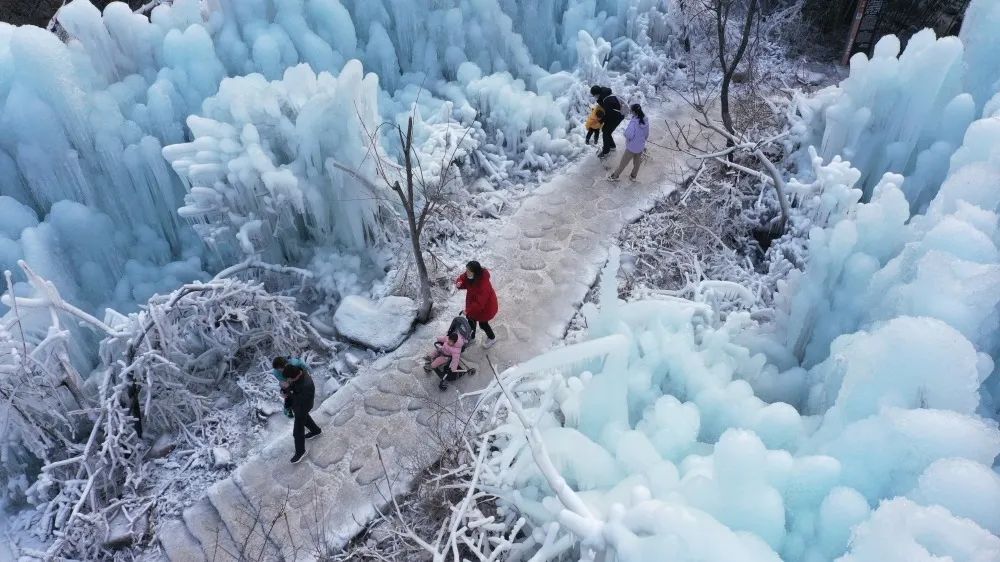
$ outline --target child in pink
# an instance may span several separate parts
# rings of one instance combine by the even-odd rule
[[[450,369],[453,371],[458,371],[461,354],[465,341],[463,337],[454,331],[445,336],[438,337],[435,346],[435,351],[427,357],[429,363],[425,365],[424,369],[428,371],[435,369],[444,365],[450,361]]]

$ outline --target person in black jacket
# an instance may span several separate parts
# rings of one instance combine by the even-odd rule
[[[287,391],[289,396],[294,417],[293,430],[293,436],[295,447],[295,453],[290,462],[295,464],[301,461],[305,454],[305,440],[319,436],[322,432],[318,425],[314,422],[309,413],[314,406],[315,394],[315,386],[309,374],[304,370],[296,365],[288,364],[283,369],[282,373],[288,383]],[[309,432],[305,433],[306,428]]]
[[[604,119],[602,127],[602,149],[599,155],[600,159],[606,157],[616,146],[613,137],[613,133],[624,119],[624,114],[623,105],[618,96],[614,94],[610,88],[604,86],[594,85],[589,92],[596,97],[598,103],[604,111]]]

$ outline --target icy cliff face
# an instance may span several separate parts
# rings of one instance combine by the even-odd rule
[[[364,97],[367,124],[397,121],[416,107],[434,125],[419,132],[431,147],[451,120],[467,129],[478,153],[466,163],[496,181],[516,179],[527,170],[553,165],[575,153],[563,97],[576,78],[549,70],[572,69],[582,55],[590,65],[595,51],[607,54],[604,41],[637,33],[637,20],[655,5],[651,0],[563,0],[538,3],[507,0],[392,1],[346,0],[180,0],[155,8],[148,18],[132,13],[125,4],[113,3],[101,13],[85,0],[74,0],[58,11],[57,20],[70,39],[66,44],[40,28],[0,26],[0,194],[15,199],[46,225],[55,203],[65,200],[85,205],[87,212],[111,222],[103,240],[117,238],[126,250],[105,258],[109,279],[97,284],[79,281],[80,271],[40,265],[37,272],[92,303],[143,301],[148,290],[136,290],[146,277],[188,280],[252,250],[269,256],[299,257],[317,242],[360,246],[373,232],[371,205],[344,203],[358,196],[359,183],[327,168],[329,156],[352,161],[357,139],[352,101]],[[0,267],[15,270],[14,261],[42,245],[50,255],[83,252],[79,260],[100,254],[96,238],[89,247],[57,238],[27,239],[10,227],[0,242]],[[253,205],[272,206],[296,184],[303,204],[315,210],[304,224],[292,224],[298,198],[281,210],[241,209],[229,220],[216,222],[217,213],[248,204],[255,181],[277,199]],[[335,121],[310,128],[297,112],[318,112]],[[215,251],[207,252],[188,225],[190,219]],[[264,165],[254,146],[267,156],[273,169],[255,169],[247,163]],[[181,170],[182,182],[162,157],[165,146],[168,156]],[[257,129],[258,141],[242,136],[248,123]],[[301,78],[307,71],[285,72],[306,63],[314,78]],[[272,248],[252,243],[277,234]],[[243,173],[237,182],[222,177],[227,173]],[[590,41],[581,52],[581,33]],[[258,95],[236,92],[245,86]]]
[[[1000,167],[996,147],[1000,145],[1000,82],[994,90],[957,94],[946,107],[966,107],[960,113],[971,116],[981,102],[983,117],[967,123],[945,110],[936,130],[924,143],[940,157],[933,173],[917,165],[907,177],[887,172],[870,188],[868,204],[853,205],[861,196],[865,175],[883,170],[862,156],[860,164],[835,160],[825,165],[822,153],[813,153],[812,171],[817,180],[808,186],[791,182],[804,216],[814,227],[809,236],[807,267],[790,275],[776,297],[779,334],[791,356],[777,362],[787,365],[800,362],[807,368],[827,358],[840,335],[869,329],[900,314],[936,318],[951,325],[985,354],[982,413],[995,417],[1000,409],[999,385],[991,363],[1000,359],[1000,277],[998,218],[1000,211]],[[896,59],[875,57],[889,71],[872,74],[865,60],[856,56],[852,76],[838,89],[821,92],[815,103],[826,104],[831,97],[837,100],[825,110],[826,119],[815,113],[811,124],[824,132],[824,142],[846,131],[829,116],[854,103],[853,91],[869,92],[873,103],[889,111],[882,96],[887,96],[896,108],[914,108],[931,99],[948,100],[949,95],[919,89],[930,82],[896,80],[894,95],[879,87],[893,82],[891,68],[930,79],[930,70],[942,68],[940,59],[929,54],[946,51],[960,56],[964,46],[953,39],[932,40],[927,36]],[[871,130],[872,124],[855,130],[856,141],[848,145],[872,153],[903,142],[906,127],[913,131],[929,122],[905,116],[892,109],[891,117],[880,122],[887,128]],[[977,34],[978,26],[1000,12],[1000,4],[981,2],[971,5],[980,18],[971,20],[965,37],[980,37],[985,43],[970,43],[966,52],[975,53],[996,49],[997,37]],[[952,88],[960,88],[963,75],[969,85],[995,70],[990,62],[980,74],[972,58],[961,65],[957,57],[941,74],[954,77]],[[862,107],[857,114],[886,117],[885,113]],[[785,400],[806,404],[806,396],[784,396]],[[826,398],[808,397],[812,404],[830,399],[832,394],[824,391]],[[910,162],[921,162],[926,152]]]
[[[974,1],[970,6],[960,37],[936,38],[932,30],[924,30],[914,35],[900,54],[900,41],[894,36],[885,36],[876,46],[871,60],[861,53],[852,57],[850,76],[840,84],[826,89],[799,104],[801,120],[795,128],[799,142],[806,146],[813,145],[826,163],[838,154],[861,172],[860,187],[866,201],[872,196],[874,187],[887,171],[905,176],[902,186],[913,212],[923,212],[948,173],[950,157],[961,144],[963,136],[970,123],[987,115],[984,108],[1000,87],[1000,65],[997,61],[995,36],[1000,22],[1000,4]]]
[[[288,69],[282,81],[269,82],[260,74],[224,79],[217,95],[206,99],[202,115],[188,117],[187,124],[195,140],[165,148],[164,155],[190,188],[179,215],[195,221],[195,230],[214,247],[225,250],[237,245],[242,253],[278,263],[302,261],[307,241],[317,244],[342,244],[354,250],[363,250],[379,228],[376,220],[377,202],[393,196],[377,177],[367,132],[378,128],[378,79],[373,73],[364,77],[360,63],[352,60],[336,78],[327,73],[316,74],[305,64]]]

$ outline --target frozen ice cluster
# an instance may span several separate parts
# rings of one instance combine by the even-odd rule
[[[225,250],[237,243],[243,253],[277,263],[302,261],[305,241],[330,244],[339,243],[361,251],[377,236],[377,201],[393,195],[375,179],[375,163],[366,131],[375,131],[378,126],[377,106],[378,82],[374,74],[363,75],[360,61],[350,61],[337,78],[325,72],[318,75],[305,63],[288,69],[282,81],[269,82],[260,74],[224,79],[217,95],[204,100],[202,113],[186,119],[194,141],[167,146],[162,153],[190,187],[179,215],[194,221],[194,228],[211,246]]]
[[[778,366],[757,350],[761,335],[748,313],[732,313],[721,323],[707,304],[672,300],[615,301],[613,291],[600,307],[585,310],[592,340],[550,352],[511,370],[503,378],[507,393],[518,398],[524,417],[511,416],[496,431],[485,484],[499,488],[501,497],[530,520],[530,540],[544,549],[567,548],[613,552],[617,561],[774,561],[929,562],[946,559],[975,562],[1000,559],[1000,519],[995,505],[1000,497],[1000,476],[991,468],[1000,451],[1000,431],[995,420],[980,415],[982,383],[994,363],[946,319],[909,314],[907,309],[835,339],[827,353],[810,368]],[[793,397],[791,403],[761,399],[760,385],[771,394]],[[533,444],[522,420],[531,420],[537,441]],[[613,263],[603,275],[614,280]]]
[[[795,141],[805,146],[814,145],[819,155],[827,162],[839,154],[861,172],[859,186],[867,200],[885,172],[899,173],[905,177],[903,188],[914,212],[923,212],[949,171],[949,159],[961,143],[965,131],[971,122],[988,114],[990,100],[1000,88],[1000,65],[997,54],[996,30],[1000,28],[1000,6],[993,2],[981,1],[970,4],[960,37],[936,38],[932,30],[926,29],[914,35],[900,54],[900,40],[892,35],[885,36],[876,45],[871,59],[860,53],[851,58],[850,77],[797,104],[799,119],[795,129]]]
[[[979,25],[995,30],[1000,4],[976,0],[962,40],[973,42],[965,49],[958,40],[918,35],[898,60],[884,41],[873,61],[855,58],[849,80],[804,105],[818,108],[799,129],[816,133],[817,147],[804,147],[802,172],[787,184],[797,206],[793,228],[807,231],[805,263],[781,282],[770,314],[735,312],[723,317],[708,304],[664,297],[625,303],[616,298],[615,250],[603,277],[599,307],[585,306],[590,340],[545,354],[507,372],[504,394],[517,399],[494,438],[487,479],[530,523],[529,543],[544,551],[612,552],[616,560],[916,562],[1000,560],[1000,428],[1000,149],[1000,82],[984,80],[973,64],[981,59],[996,78],[996,61],[980,53],[999,51],[1000,35],[980,33]],[[936,175],[922,175],[928,189],[907,189],[921,173],[914,164],[936,144],[944,159]],[[941,82],[967,88],[941,94]],[[909,84],[894,84],[886,77],[911,76]],[[842,153],[862,159],[859,167],[841,157]]]
[[[371,180],[370,159],[362,164],[360,135],[385,121],[398,123],[413,111],[420,115],[415,133],[428,163],[469,129],[459,162],[464,170],[500,182],[526,178],[577,153],[566,105],[580,78],[575,67],[592,68],[617,46],[650,29],[668,34],[667,5],[651,0],[410,0],[177,0],[155,7],[148,17],[132,13],[124,3],[112,3],[101,13],[86,0],[71,0],[57,14],[61,37],[38,28],[0,24],[0,192],[18,203],[0,208],[0,268],[16,270],[13,259],[26,258],[65,292],[93,305],[141,303],[149,293],[218,269],[245,254],[305,260],[313,247],[328,245],[355,252],[375,235],[376,200],[363,180]]]

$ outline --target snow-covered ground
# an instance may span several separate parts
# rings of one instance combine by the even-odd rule
[[[127,536],[125,520],[174,560],[212,559],[216,548],[297,559],[320,557],[348,539],[436,458],[442,426],[458,392],[483,389],[488,377],[461,380],[442,396],[416,365],[427,344],[461,307],[449,284],[466,259],[477,258],[493,271],[501,296],[500,345],[467,357],[482,375],[502,371],[504,383],[474,396],[491,407],[469,427],[486,435],[472,455],[477,484],[495,495],[491,521],[464,502],[451,511],[449,538],[488,527],[511,560],[573,556],[583,559],[839,560],[1000,560],[997,517],[1000,381],[997,166],[1000,8],[988,0],[974,0],[961,40],[917,33],[902,54],[893,38],[881,41],[872,60],[856,56],[843,83],[806,96],[791,88],[824,80],[806,69],[773,78],[783,99],[753,98],[756,83],[736,88],[738,121],[767,114],[743,132],[781,166],[777,180],[716,157],[720,172],[697,173],[674,200],[663,198],[686,175],[687,155],[661,148],[696,114],[678,98],[712,88],[715,74],[697,75],[698,47],[685,69],[667,54],[688,34],[678,3],[641,0],[366,3],[358,0],[212,2],[177,0],[142,19],[115,4],[101,15],[83,0],[73,0],[58,17],[66,43],[38,29],[0,26],[0,186],[0,266],[18,271],[11,292],[28,311],[11,310],[4,318],[1,389],[28,423],[3,432],[0,466],[9,498],[53,508],[39,520],[17,517],[18,532],[85,519],[125,490],[107,537]],[[657,142],[639,184],[609,185],[592,155],[581,156],[580,124],[590,102],[585,86],[598,80],[650,109]],[[394,128],[412,116],[423,182],[447,184],[447,199],[424,232],[438,316],[406,340],[414,289],[405,225],[390,185],[402,151]],[[655,239],[686,230],[657,229],[651,214],[627,231],[626,290],[645,253],[668,265],[627,303],[618,302],[616,249],[596,298],[577,312],[621,228],[655,206],[678,204],[714,188],[722,213],[741,214],[735,225],[701,224],[711,242],[693,252]],[[266,363],[269,354],[296,352],[310,346],[323,402],[316,417],[329,431],[311,445],[308,461],[289,469],[290,442]],[[259,260],[293,266],[261,270],[267,290],[297,295],[311,325],[263,287],[210,278],[209,272]],[[757,256],[740,231],[774,220],[777,208],[778,183],[794,204],[784,234]],[[105,531],[98,517],[57,542],[77,548]],[[122,312],[195,280],[136,316],[88,314],[110,305]],[[312,328],[381,349],[399,348],[388,355],[324,341]],[[146,440],[139,445],[127,413],[145,412]],[[763,66],[780,57],[765,25]],[[20,258],[55,285],[21,278]],[[264,533],[256,523],[279,515],[290,525]],[[158,495],[155,509],[137,500],[136,491]],[[254,294],[270,317],[239,299]],[[105,486],[92,471],[113,473]]]

